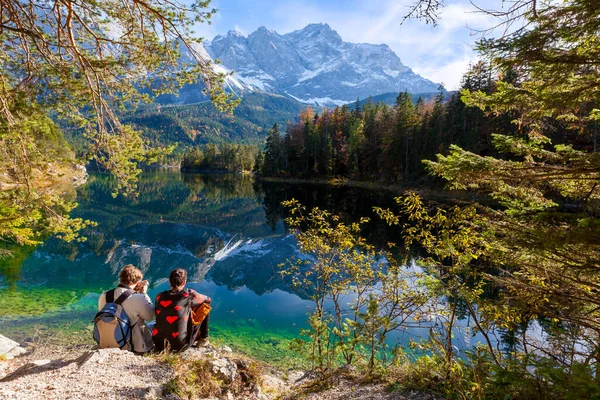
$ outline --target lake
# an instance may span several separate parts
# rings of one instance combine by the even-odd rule
[[[365,215],[373,217],[372,206],[393,206],[393,195],[384,191],[322,185],[267,183],[255,185],[251,176],[228,174],[187,174],[160,171],[144,173],[141,177],[138,198],[111,197],[116,182],[107,175],[91,174],[87,184],[78,189],[78,207],[72,215],[97,222],[97,226],[84,230],[86,241],[67,243],[51,238],[36,248],[21,248],[14,259],[0,261],[0,333],[20,341],[47,338],[58,333],[57,340],[91,342],[91,321],[95,313],[99,294],[117,285],[119,269],[130,263],[139,267],[150,282],[150,298],[168,288],[167,276],[174,267],[188,269],[190,287],[212,298],[211,341],[225,343],[266,361],[280,361],[291,357],[288,344],[306,324],[306,315],[312,303],[298,295],[280,277],[280,264],[300,254],[294,237],[284,227],[285,210],[280,205],[283,200],[295,198],[308,207],[319,206],[333,211],[349,222]],[[384,224],[370,223],[363,232],[372,243],[384,243],[391,234]],[[394,335],[390,340],[403,342],[426,333],[416,329]],[[459,347],[469,346],[470,340],[459,337],[456,342]]]

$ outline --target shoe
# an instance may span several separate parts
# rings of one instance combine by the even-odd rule
[[[210,346],[209,338],[200,338],[196,343],[194,346],[195,347],[207,347],[209,344]]]

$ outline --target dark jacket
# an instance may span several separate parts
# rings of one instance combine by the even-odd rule
[[[191,308],[195,308],[204,302],[210,303],[210,298],[200,294],[191,289],[184,288],[183,290],[179,291],[170,290],[159,293],[156,297],[155,306],[156,324],[152,334],[156,351],[162,351],[167,347],[172,351],[181,351],[193,344],[194,337],[192,336],[193,326],[190,316],[191,312]]]

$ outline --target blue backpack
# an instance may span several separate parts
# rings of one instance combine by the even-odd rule
[[[94,340],[98,343],[100,348],[122,348],[131,342],[132,326],[126,313],[121,304],[134,293],[131,289],[128,289],[115,300],[115,289],[106,292],[106,303],[102,309],[97,313],[93,321],[94,325],[93,336]],[[133,344],[130,349],[133,351]]]

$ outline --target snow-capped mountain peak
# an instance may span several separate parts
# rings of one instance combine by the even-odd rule
[[[287,95],[305,103],[334,104],[341,104],[353,101],[358,97],[365,98],[370,95],[407,90],[412,93],[437,91],[438,85],[416,74],[401,62],[400,58],[385,44],[348,43],[343,41],[339,34],[327,24],[319,23],[308,25],[301,29],[282,35],[263,26],[247,36],[237,31],[229,31],[226,36],[217,36],[210,42],[205,43],[206,50],[212,58],[220,60],[223,67],[236,72],[234,76],[246,90],[258,90]]]

